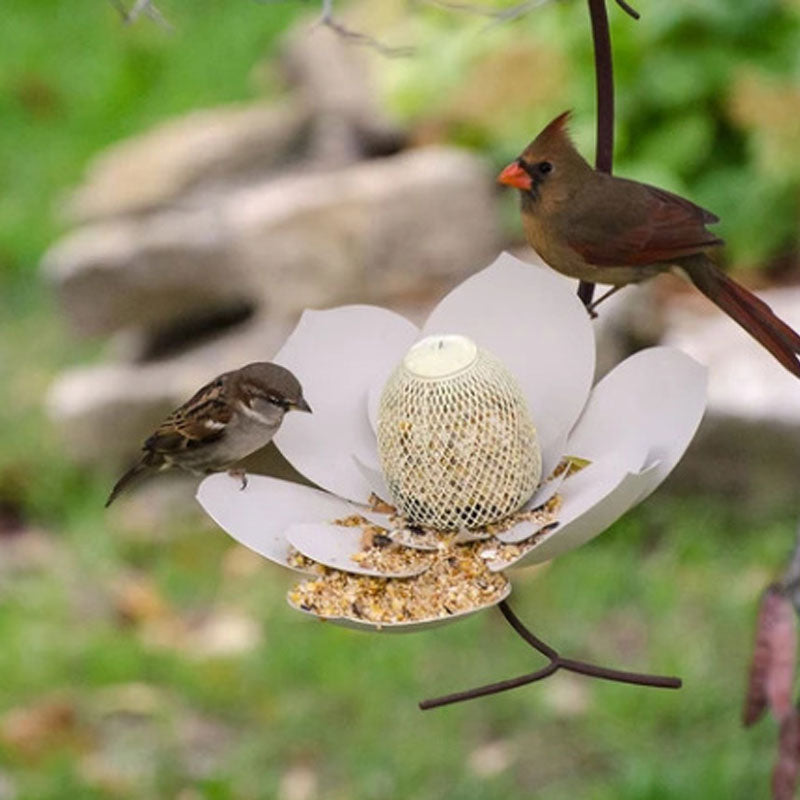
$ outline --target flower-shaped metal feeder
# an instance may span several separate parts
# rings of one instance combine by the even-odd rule
[[[274,360],[296,373],[315,412],[313,417],[287,418],[274,441],[293,466],[321,489],[253,475],[245,492],[225,474],[206,478],[197,492],[202,507],[234,538],[269,559],[309,575],[289,592],[289,604],[306,613],[353,627],[375,630],[413,630],[454,620],[497,603],[515,630],[551,661],[546,668],[511,683],[529,682],[563,668],[618,680],[666,686],[680,685],[676,680],[611,671],[565,659],[527,631],[505,602],[511,590],[505,569],[544,562],[592,539],[654,490],[675,466],[697,429],[705,407],[705,369],[679,351],[657,346],[630,357],[594,386],[595,344],[590,319],[565,278],[504,253],[490,266],[468,279],[443,299],[421,329],[395,313],[368,305],[307,312]],[[426,707],[512,687],[503,683],[427,703]]]

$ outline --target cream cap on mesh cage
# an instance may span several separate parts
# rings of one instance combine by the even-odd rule
[[[380,398],[377,438],[382,468],[395,505],[414,523],[444,530],[474,528],[503,518],[518,510],[530,498],[541,477],[541,453],[527,404],[515,378],[499,360],[463,335],[432,335],[415,344],[390,376]]]

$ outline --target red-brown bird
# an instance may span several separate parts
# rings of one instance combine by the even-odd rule
[[[606,284],[618,288],[668,271],[686,278],[768,350],[787,369],[800,378],[800,335],[775,315],[768,305],[723,273],[705,253],[724,242],[705,227],[719,220],[714,214],[677,195],[649,185],[608,175],[593,169],[574,147],[565,128],[571,112],[565,112],[551,122],[497,178],[501,183],[520,189],[522,221],[528,242],[548,265],[561,273],[581,280]]]

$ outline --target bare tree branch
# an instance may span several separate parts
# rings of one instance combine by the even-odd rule
[[[474,3],[461,2],[457,0],[425,0],[430,4],[448,10],[469,13],[490,18],[492,22],[490,26],[500,23],[513,20],[525,15],[532,10],[554,0],[526,0],[515,5],[504,8],[496,8]]]
[[[135,0],[133,7],[128,11],[123,4],[121,0],[108,0],[121,16],[125,24],[133,24],[140,16],[145,16],[168,31],[172,32],[174,28],[153,3],[152,0]]]
[[[406,57],[414,53],[414,48],[406,46],[390,46],[369,35],[350,28],[333,16],[333,0],[322,0],[322,14],[315,24],[330,28],[339,35],[355,44],[365,46],[375,50],[386,57]]]

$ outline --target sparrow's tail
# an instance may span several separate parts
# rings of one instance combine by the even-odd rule
[[[154,466],[150,461],[146,455],[138,462],[120,477],[120,478],[115,484],[104,506],[108,508],[117,497],[125,488],[134,483],[146,473],[152,470]]]
[[[684,268],[696,287],[743,328],[764,347],[788,370],[800,378],[800,362],[797,357],[800,352],[800,335],[774,314],[770,307],[752,293],[726,275],[704,254],[681,260],[680,266]]]

